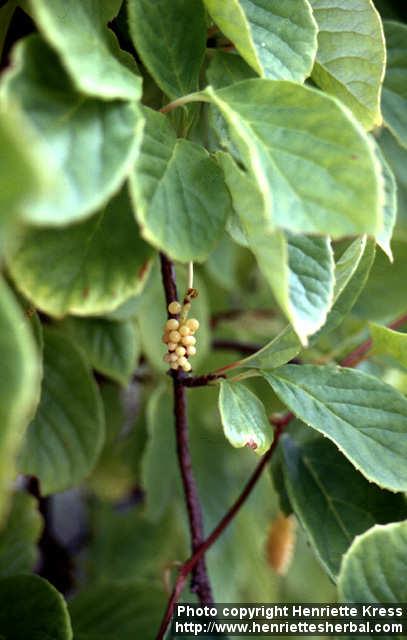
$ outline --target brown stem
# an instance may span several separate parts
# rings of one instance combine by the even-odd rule
[[[276,448],[284,428],[291,420],[293,416],[289,413],[289,418],[285,420],[280,419],[276,427],[274,439],[271,446],[261,459],[238,498],[215,528],[195,552],[181,567],[172,593],[167,606],[156,640],[162,640],[170,623],[175,606],[183,589],[189,573],[190,573],[208,550],[217,540],[236,515],[247,499],[253,490],[264,469],[270,460]]]
[[[372,339],[369,338],[350,353],[346,357],[341,360],[340,365],[344,367],[354,367],[364,360],[366,355],[370,350],[372,346]],[[389,329],[393,329],[394,330],[402,326],[407,323],[407,314],[404,315],[395,320],[391,324],[387,325]]]
[[[181,372],[175,370],[172,375],[173,381],[174,407],[177,452],[189,522],[192,552],[195,553],[204,539],[202,510],[192,467],[192,463],[189,445],[189,435],[186,397],[186,393]],[[212,594],[205,564],[205,560],[202,556],[194,566],[191,584],[191,590],[197,594],[201,604],[209,604],[213,602]],[[174,266],[166,256],[160,253],[162,279],[165,292],[167,307],[170,302],[178,299],[176,286]]]

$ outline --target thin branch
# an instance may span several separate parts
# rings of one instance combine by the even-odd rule
[[[192,467],[192,463],[189,445],[189,435],[186,396],[182,373],[177,370],[172,373],[173,383],[174,409],[177,449],[178,461],[180,469],[189,522],[192,552],[195,553],[204,539],[202,510]],[[197,594],[202,604],[209,604],[213,602],[210,585],[203,556],[194,566],[194,570],[192,575],[191,590]],[[174,268],[171,261],[164,255],[160,253],[162,279],[165,292],[167,307],[170,302],[178,300]]]
[[[195,552],[181,567],[172,593],[167,606],[156,640],[162,640],[170,623],[175,606],[185,585],[188,575],[194,568],[208,550],[214,544],[236,515],[252,492],[263,471],[270,460],[278,444],[281,435],[285,427],[292,419],[292,414],[287,414],[286,420],[280,419],[276,426],[274,439],[271,446],[261,459],[238,498],[216,527]]]
[[[212,342],[212,348],[222,350],[229,351],[235,351],[240,353],[244,355],[250,355],[261,349],[263,345],[253,343],[243,342],[236,340],[228,339],[219,339],[215,338]]]
[[[369,338],[356,348],[344,358],[340,361],[340,365],[344,367],[354,367],[356,366],[365,359],[372,346],[373,343],[371,338]],[[405,314],[400,317],[388,325],[387,324],[387,328],[394,330],[401,327],[407,323],[407,314]]]

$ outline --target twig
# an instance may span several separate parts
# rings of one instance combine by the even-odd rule
[[[344,367],[354,367],[364,360],[367,354],[370,350],[373,343],[371,338],[369,338],[356,348],[344,358],[340,361],[340,365]],[[405,314],[391,323],[387,327],[394,330],[402,326],[407,323],[407,314]]]
[[[180,469],[189,522],[192,552],[195,553],[204,539],[202,511],[195,480],[192,469],[192,464],[189,445],[189,436],[186,399],[186,392],[181,374],[178,370],[173,372],[174,411],[178,461]],[[202,604],[209,604],[213,602],[210,584],[207,574],[204,557],[200,559],[194,566],[194,570],[192,575],[191,590],[197,594]],[[174,268],[172,262],[164,255],[160,253],[162,278],[167,304],[178,299],[176,285]]]
[[[270,460],[276,448],[284,428],[291,420],[293,416],[289,413],[289,418],[285,421],[281,419],[276,426],[274,439],[271,446],[261,459],[236,501],[211,533],[194,553],[181,567],[172,593],[167,606],[156,640],[162,640],[170,623],[175,606],[185,585],[188,575],[194,568],[208,550],[217,540],[236,515],[247,499],[253,490],[264,469]]]
[[[219,339],[215,338],[212,342],[212,348],[222,350],[229,350],[239,352],[242,354],[250,355],[261,349],[263,345],[252,343],[243,342],[236,340],[228,339],[230,340],[223,339]]]

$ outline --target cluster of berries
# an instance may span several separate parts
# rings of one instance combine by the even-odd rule
[[[164,361],[168,363],[171,369],[176,370],[179,368],[186,372],[191,371],[192,367],[188,357],[196,355],[196,339],[193,334],[199,329],[199,321],[193,318],[186,319],[191,306],[188,301],[182,305],[178,302],[174,301],[168,305],[168,311],[171,315],[178,316],[179,314],[179,319],[171,318],[166,322],[165,329],[162,340],[167,345],[168,351],[164,357]]]

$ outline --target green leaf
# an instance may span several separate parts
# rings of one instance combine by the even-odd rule
[[[1,363],[0,386],[0,523],[4,516],[13,479],[16,473],[15,460],[23,438],[24,432],[31,418],[32,413],[38,400],[39,390],[40,366],[35,341],[30,330],[28,322],[6,285],[0,281],[0,359]]]
[[[376,526],[357,538],[343,559],[339,581],[339,593],[341,601],[369,603],[375,602],[382,603],[406,602],[407,596],[407,588],[405,577],[407,570],[407,521],[399,523],[394,523],[381,526]]]
[[[104,435],[104,418],[101,398],[88,366],[82,354],[68,337],[53,329],[46,329],[44,333],[44,374],[41,401],[36,415],[27,432],[23,450],[20,457],[20,470],[25,473],[37,476],[41,485],[41,493],[45,495],[61,491],[76,485],[91,471],[97,460],[103,445]]]
[[[393,388],[374,377],[358,371],[339,367],[304,365],[286,365],[272,372],[263,372],[264,376],[278,396],[299,419],[330,438],[359,471],[369,480],[384,488],[394,491],[405,491],[407,487],[407,469],[405,463],[407,452],[407,438],[403,437],[407,430],[407,399]]]
[[[37,23],[43,35],[60,56],[62,62],[78,89],[86,94],[107,99],[139,100],[141,90],[141,78],[136,75],[137,69],[132,57],[121,49],[112,30],[108,29],[107,24],[118,14],[122,0],[105,0],[99,4],[89,0],[75,0],[71,2],[68,10],[63,0],[31,0],[30,7]]]
[[[17,5],[17,0],[6,0],[5,4],[0,8],[0,56],[2,55],[7,34],[10,23]]]
[[[221,170],[202,147],[186,140],[176,140],[175,133],[166,117],[154,111],[145,109],[147,123],[140,156],[131,175],[130,183],[136,215],[145,239],[172,258],[182,262],[205,260],[213,249],[223,232],[230,205],[230,201],[224,182]]]
[[[0,600],[2,604],[0,608],[0,628],[5,637],[11,640],[51,640],[73,640],[72,630],[66,604],[60,593],[47,581],[37,576],[20,575],[0,579]]]
[[[240,172],[245,178],[245,189],[250,189],[252,201],[250,209],[254,224],[264,227],[264,231],[278,227],[299,233],[319,233],[337,237],[362,233],[376,234],[381,231],[383,201],[381,167],[375,155],[372,142],[347,110],[332,98],[312,89],[287,81],[274,81],[253,78],[216,91],[209,87],[202,93],[195,95],[193,99],[208,101],[216,105],[228,123],[231,138],[228,147],[234,157],[238,153],[247,173]]]
[[[311,6],[307,0],[287,0],[283,4],[277,0],[269,0],[265,3],[259,0],[204,0],[205,5],[214,21],[225,35],[231,40],[236,48],[249,65],[261,76],[275,79],[292,80],[301,83],[310,75],[317,49],[317,26],[312,14]]]
[[[34,568],[38,558],[38,551],[37,546],[43,527],[42,519],[39,513],[37,500],[33,497],[25,493],[18,492],[14,495],[9,516],[5,528],[0,534],[0,577],[22,573],[30,573]]]
[[[165,0],[128,0],[128,8],[130,32],[135,46],[143,62],[159,87],[171,98],[182,96],[198,89],[199,74],[205,51],[206,41],[206,25],[204,9],[200,0],[173,0],[169,3]]]
[[[407,334],[395,331],[383,326],[378,325],[374,323],[370,323],[369,327],[373,342],[373,355],[388,355],[392,357],[403,366],[407,368]]]
[[[137,104],[120,101],[103,102],[94,98],[87,98],[73,88],[57,57],[38,36],[32,36],[19,42],[15,48],[11,67],[3,80],[3,92],[9,109],[15,103],[21,108],[38,139],[34,151],[38,166],[46,167],[55,184],[44,193],[43,197],[35,198],[25,207],[24,214],[28,221],[38,224],[63,225],[84,218],[102,206],[110,196],[116,192],[129,173],[139,151],[144,120]]]
[[[383,211],[384,223],[382,231],[377,235],[377,241],[379,245],[392,262],[393,256],[391,248],[391,241],[397,217],[397,186],[395,177],[379,146],[376,143],[376,152],[381,163],[384,181],[384,190],[385,198]]]
[[[80,315],[99,315],[113,310],[130,297],[142,289],[149,271],[151,248],[142,241],[138,233],[138,229],[131,212],[127,192],[123,190],[92,218],[63,229],[29,229],[23,237],[15,254],[8,259],[10,272],[18,287],[38,308],[53,316],[60,317],[68,313]]]
[[[295,357],[301,351],[302,346],[297,336],[291,326],[287,326],[284,330],[257,352],[240,361],[240,366],[245,368],[266,369],[271,369],[279,367]]]
[[[162,615],[166,602],[166,596],[159,584],[151,584],[151,582],[136,581],[121,583],[108,582],[104,584],[89,587],[83,590],[70,601],[69,606],[75,638],[81,638],[83,633],[105,638],[111,638],[123,640],[131,640],[135,638],[151,638],[154,631],[158,631]]]
[[[384,75],[386,55],[383,29],[379,14],[370,0],[348,0],[345,5],[334,0],[310,0],[318,27],[318,51],[315,66],[312,73],[312,79],[325,91],[337,97],[351,109],[357,119],[369,130],[383,122],[380,109],[381,88]]]
[[[240,81],[255,77],[256,75],[252,68],[238,55],[217,50],[215,50],[208,67],[206,73],[209,84],[215,89],[219,89]]]
[[[240,383],[221,382],[219,396],[219,409],[225,436],[233,446],[238,448],[246,446],[253,449],[259,454],[263,454],[270,446],[273,439],[273,432],[263,404],[253,392]]]
[[[379,142],[382,152],[396,179],[397,187],[397,217],[395,233],[395,238],[399,240],[407,241],[407,175],[405,169],[407,162],[407,149],[401,146],[396,139],[388,130],[382,129]]]
[[[407,118],[406,114],[407,110],[407,25],[391,21],[384,22],[387,51],[387,62],[386,73],[383,86],[382,108],[385,123],[398,140],[403,147],[407,149]]]
[[[303,445],[297,445],[290,436],[284,435],[282,441],[284,456],[284,476],[289,498],[297,516],[304,527],[317,554],[326,569],[334,580],[339,573],[341,559],[355,537],[377,523],[384,523],[403,518],[407,516],[407,504],[403,495],[386,492],[366,481],[338,451],[334,445],[325,439],[319,438]]]
[[[66,319],[61,326],[84,351],[93,369],[101,373],[125,386],[127,385],[135,368],[139,352],[139,343],[138,334],[134,322],[117,322],[101,318],[87,318],[81,319],[72,317]]]

